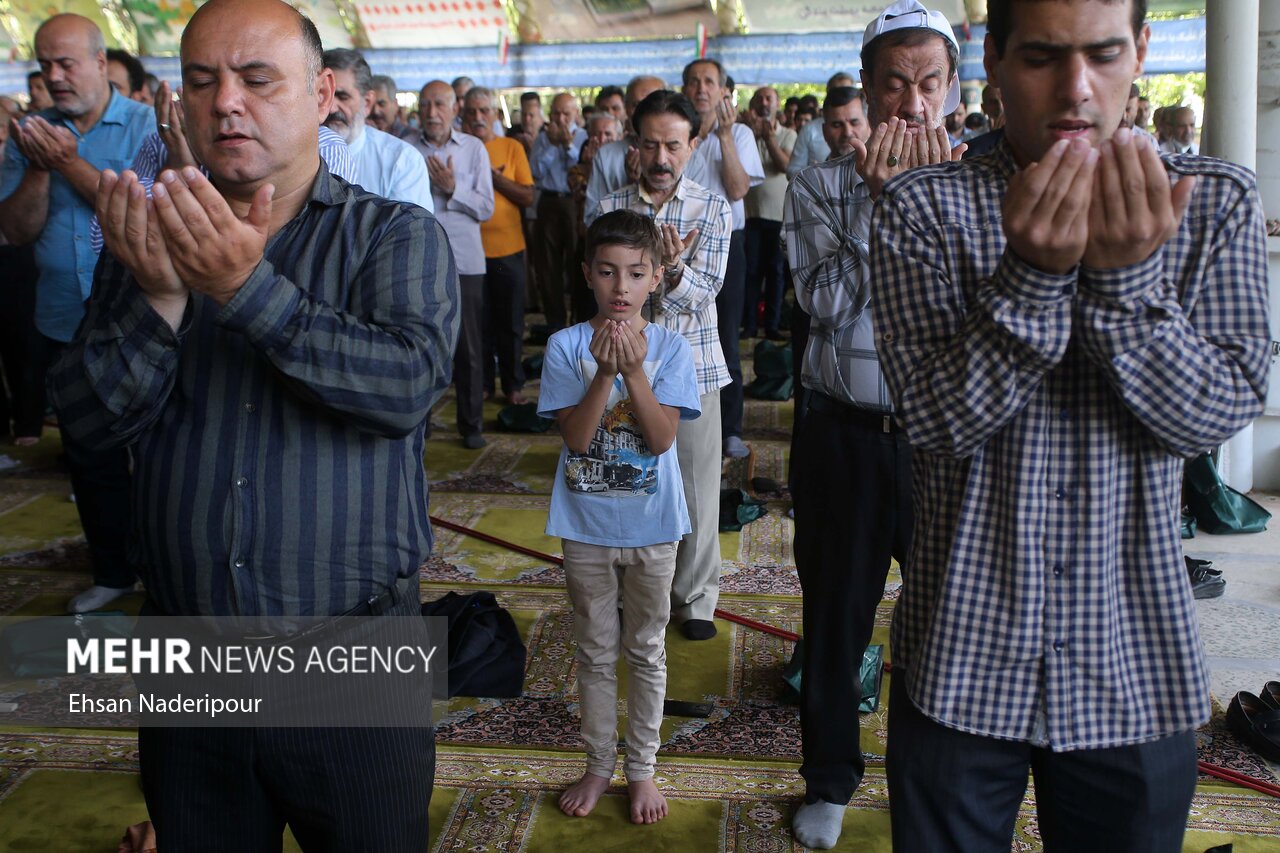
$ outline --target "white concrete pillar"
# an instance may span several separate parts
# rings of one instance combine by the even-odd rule
[[[1280,3],[1270,0],[1261,4],[1259,25],[1257,163],[1259,186],[1264,208],[1270,218],[1280,217]],[[1280,363],[1273,357],[1267,411],[1257,421],[1254,428],[1254,464],[1255,486],[1261,489],[1280,490]],[[1271,340],[1280,340],[1280,237],[1268,238],[1269,250],[1271,325]]]
[[[1202,153],[1222,158],[1252,169],[1256,168],[1258,138],[1257,133],[1259,0],[1216,0],[1206,4],[1206,110],[1202,130]],[[1253,488],[1253,429],[1251,425],[1223,446],[1219,468],[1225,482],[1244,493]]]

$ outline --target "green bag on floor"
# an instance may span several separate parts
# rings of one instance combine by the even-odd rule
[[[130,638],[135,621],[122,611],[96,611],[88,613],[39,618],[10,624],[0,634],[0,672],[6,672],[17,678],[34,678],[67,675],[67,641],[72,638],[80,640]]]
[[[1206,454],[1186,462],[1184,473],[1184,490],[1186,502],[1199,527],[1211,534],[1254,533],[1264,531],[1272,515],[1257,503],[1224,483],[1218,473],[1210,456]]]
[[[766,502],[754,499],[741,489],[722,489],[720,495],[719,530],[723,532],[736,532],[741,530],[743,526],[767,514]]]
[[[860,677],[862,698],[858,710],[863,713],[874,712],[878,707],[883,671],[883,645],[873,644],[868,646],[864,652],[860,668]],[[783,675],[787,697],[792,701],[798,701],[802,682],[802,658],[803,638],[797,642],[792,658],[784,668]]]

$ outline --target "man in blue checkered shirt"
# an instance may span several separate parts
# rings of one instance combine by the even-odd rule
[[[1039,827],[1046,849],[1179,851],[1196,779],[1194,729],[1210,716],[1207,674],[1177,528],[1183,460],[1221,445],[1262,411],[1268,372],[1267,273],[1263,218],[1253,174],[1236,165],[1195,155],[1164,155],[1120,125],[1131,81],[1141,73],[1149,39],[1143,0],[991,1],[984,56],[989,80],[1001,90],[1007,118],[1003,142],[988,155],[911,171],[887,184],[872,222],[871,263],[878,284],[878,348],[897,415],[912,443],[917,526],[891,634],[894,663],[887,762],[895,850],[1007,851],[1030,771],[1034,772]]]

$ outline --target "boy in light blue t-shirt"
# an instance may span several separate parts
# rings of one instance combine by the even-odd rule
[[[559,798],[562,811],[573,816],[587,816],[608,787],[617,762],[617,660],[621,649],[629,670],[625,770],[633,823],[653,823],[667,815],[667,803],[653,782],[666,682],[665,628],[670,614],[670,595],[678,541],[691,530],[675,447],[677,422],[700,415],[692,351],[682,336],[640,317],[642,307],[661,280],[662,239],[653,221],[627,209],[600,216],[588,231],[584,272],[599,308],[593,320],[559,331],[548,341],[541,381],[538,414],[557,418],[565,443],[557,467],[546,533],[563,538],[564,567],[575,620],[582,733],[587,745],[587,772]]]

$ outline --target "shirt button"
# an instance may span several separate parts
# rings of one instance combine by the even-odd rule
[[[244,410],[248,413],[254,413],[256,410],[256,405],[250,402],[244,405]]]
[[[1066,491],[1060,488],[1054,492],[1056,498],[1060,500],[1065,499],[1066,495]]]
[[[894,339],[894,333],[886,331],[881,336],[883,341],[887,343],[891,343]]]
[[[1062,576],[1065,570],[1062,565],[1055,565],[1052,570],[1054,575],[1058,577]]]
[[[1071,415],[1070,410],[1066,408],[1062,408],[1059,413],[1060,420],[1066,421],[1070,419]]]
[[[249,481],[245,477],[241,477],[236,480],[237,487],[243,488],[247,486]]]
[[[247,564],[247,560],[242,557],[237,557],[234,562],[234,568],[244,568]]]
[[[1065,649],[1066,641],[1058,640],[1053,643],[1053,650],[1058,653],[1060,653]]]

